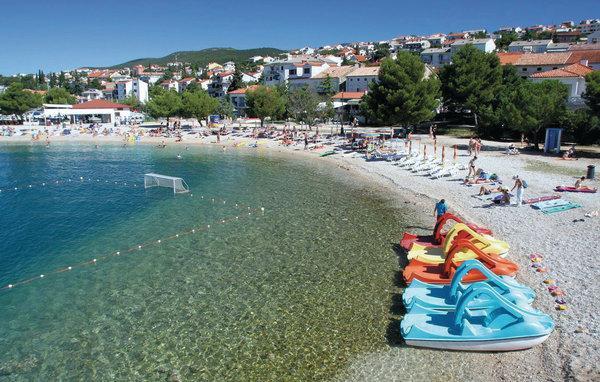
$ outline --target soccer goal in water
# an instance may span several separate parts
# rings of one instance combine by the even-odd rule
[[[190,191],[189,187],[186,183],[182,178],[152,173],[144,174],[144,188],[159,187],[165,187],[173,189],[174,194],[181,193],[185,193]]]

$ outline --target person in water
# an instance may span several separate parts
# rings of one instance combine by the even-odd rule
[[[440,201],[435,204],[434,211],[434,216],[438,219],[447,212],[448,208],[445,202],[445,199],[441,199]]]

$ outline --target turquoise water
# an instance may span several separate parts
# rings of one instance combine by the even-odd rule
[[[398,262],[393,247],[404,225],[402,214],[338,169],[317,159],[290,159],[261,151],[222,150],[214,148],[192,148],[177,159],[178,149],[170,148],[68,145],[42,146],[2,145],[0,151],[0,286],[42,274],[46,277],[0,292],[0,380],[165,380],[177,375],[183,380],[305,380],[328,379],[340,374],[353,357],[387,347]],[[143,173],[154,172],[184,177],[193,193],[174,196],[169,189],[142,189]],[[199,231],[157,244],[156,240],[197,227]],[[75,266],[71,271],[55,274],[50,271],[96,259],[96,265]],[[155,243],[145,249],[125,252],[141,243]]]

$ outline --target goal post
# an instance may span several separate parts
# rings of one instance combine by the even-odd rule
[[[189,187],[185,181],[181,178],[158,174],[153,173],[149,173],[144,175],[144,188],[161,187],[165,187],[173,189],[174,194],[182,193],[186,193],[190,191]]]

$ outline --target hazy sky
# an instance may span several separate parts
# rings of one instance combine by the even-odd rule
[[[11,74],[25,72],[66,70],[82,66],[112,65],[137,58],[162,56],[178,50],[196,50],[211,47],[253,48],[266,46],[288,49],[309,45],[316,46],[340,42],[387,39],[402,34],[423,34],[481,28],[492,30],[505,25],[530,25],[600,17],[600,0],[506,0],[502,1],[442,0],[403,1],[399,0],[364,1],[306,0],[297,1],[271,0],[247,1],[159,0],[111,0],[93,1],[59,0],[0,0],[2,19],[0,34],[0,74]]]

